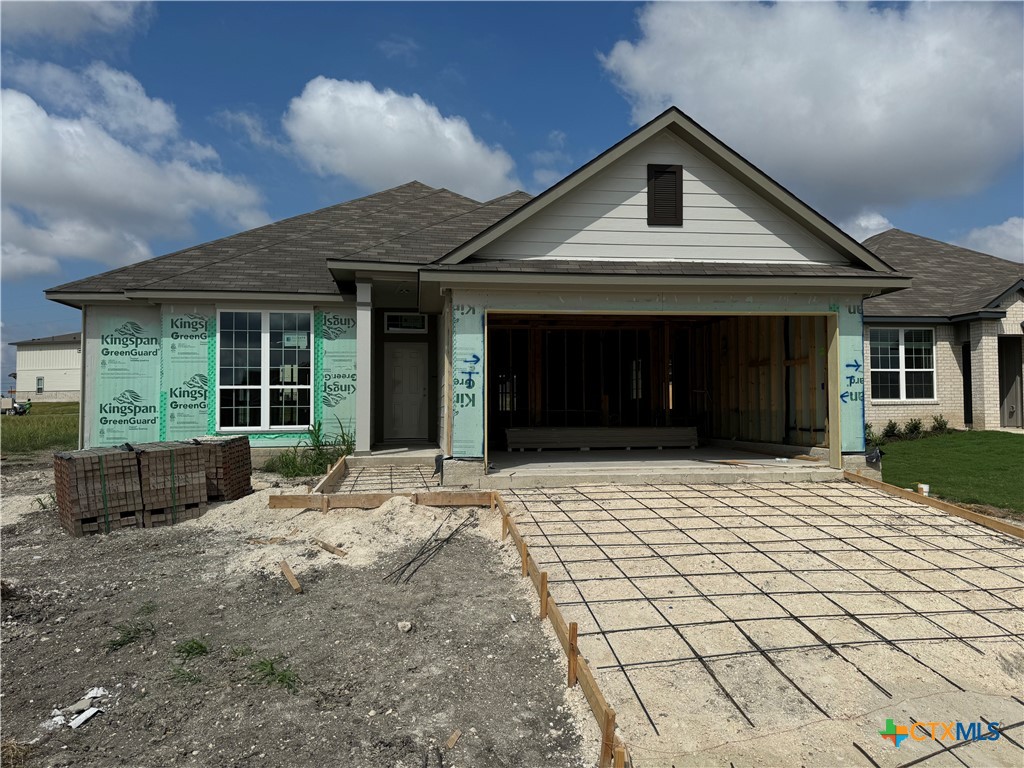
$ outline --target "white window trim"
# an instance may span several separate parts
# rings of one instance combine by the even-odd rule
[[[868,359],[869,367],[866,387],[872,403],[881,405],[902,403],[919,404],[934,404],[938,402],[937,393],[937,336],[934,326],[889,326],[875,325],[868,328]],[[896,330],[899,335],[899,369],[890,368],[877,369],[870,365],[871,355],[871,334],[872,330]],[[907,369],[905,354],[905,333],[910,330],[929,330],[932,335],[932,369]],[[873,387],[870,374],[874,372],[899,372],[900,398],[875,398],[871,393]],[[906,374],[909,370],[917,373],[930,371],[932,375],[932,386],[933,396],[929,398],[906,398]]]
[[[35,393],[40,394],[45,392],[45,377],[37,376],[36,379]]]
[[[315,314],[313,309],[306,307],[276,307],[272,309],[226,306],[217,308],[216,345],[216,384],[215,389],[216,431],[228,433],[280,433],[303,432],[312,427],[315,417],[314,386],[317,362],[315,358]],[[261,395],[260,426],[234,427],[222,427],[220,418],[221,412],[220,351],[221,314],[225,313],[240,312],[259,313],[261,317],[261,383],[259,388]],[[269,315],[273,312],[298,313],[310,315],[310,383],[308,387],[310,391],[310,424],[270,427],[270,341],[270,330]],[[225,385],[223,389],[256,389],[256,387],[237,385]],[[276,386],[273,388],[307,388],[308,385],[295,385],[291,387],[282,387]]]
[[[384,332],[390,334],[408,334],[423,335],[428,332],[429,322],[426,315],[422,313],[410,312],[386,312],[384,322]],[[413,315],[423,319],[423,328],[388,328],[388,322],[391,317],[409,316]]]

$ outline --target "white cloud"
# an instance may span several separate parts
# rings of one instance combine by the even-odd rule
[[[28,94],[12,89],[2,90],[3,275],[5,279],[57,271],[63,259],[93,259],[112,266],[128,263],[151,256],[147,242],[154,238],[178,238],[190,235],[192,218],[204,213],[233,228],[246,229],[267,222],[259,191],[247,183],[197,165],[197,158],[208,158],[211,150],[193,142],[176,140],[157,154],[122,142],[87,113],[70,118],[50,114]],[[119,126],[132,125],[126,116],[105,116],[104,123]]]
[[[839,224],[840,228],[858,242],[862,242],[869,237],[893,228],[892,222],[876,211],[865,210],[853,217]]]
[[[539,191],[546,189],[563,178],[567,174],[563,171],[571,161],[570,156],[564,150],[567,138],[566,134],[560,130],[552,130],[547,136],[547,148],[531,152],[529,156],[530,161],[535,167],[532,174],[533,181],[537,186]]]
[[[413,39],[406,36],[392,35],[388,38],[378,42],[377,47],[386,58],[391,59],[402,59],[410,66],[415,65],[417,58],[417,54],[420,49],[419,44]]]
[[[89,35],[109,35],[131,31],[145,24],[151,16],[152,9],[149,3],[137,2],[27,2],[4,2],[0,7],[4,44],[25,39],[42,38],[65,42],[73,42]]]
[[[177,137],[180,129],[173,107],[161,99],[149,97],[140,83],[127,72],[116,70],[101,62],[94,63],[79,73],[51,63],[32,61],[12,61],[5,68],[5,75],[9,84],[17,86],[54,110],[63,113],[89,117],[111,134],[131,143],[141,143],[154,149]]]
[[[641,34],[635,42],[619,41],[602,61],[633,106],[633,119],[640,124],[673,103],[735,149],[834,217],[844,219],[865,208],[904,203],[917,199],[974,193],[1020,155],[1024,118],[1024,88],[1021,7],[1010,3],[910,3],[901,9],[876,9],[865,3],[665,3],[646,6],[639,15]]]
[[[215,116],[215,121],[227,128],[241,131],[252,144],[258,147],[274,149],[280,151],[286,151],[287,147],[268,133],[261,118],[249,112],[241,111],[223,110]]]
[[[513,190],[520,185],[514,174],[514,161],[502,148],[490,146],[475,136],[466,120],[459,116],[443,116],[437,107],[417,95],[405,96],[388,89],[381,91],[368,82],[339,81],[321,76],[309,81],[300,96],[292,99],[282,123],[295,151],[318,175],[341,175],[361,186],[375,191],[417,179],[429,185],[446,187],[475,199],[486,200]]]
[[[1024,217],[1011,217],[999,224],[972,229],[957,243],[968,248],[1019,263],[1024,263]]]

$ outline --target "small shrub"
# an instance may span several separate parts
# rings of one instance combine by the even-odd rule
[[[209,650],[208,646],[200,640],[196,638],[192,638],[187,641],[176,646],[175,650],[175,654],[181,657],[185,660],[208,654]]]
[[[4,739],[0,745],[0,764],[13,768],[23,768],[32,749],[32,744],[23,743],[10,739]]]
[[[107,643],[107,652],[110,653],[121,648],[134,643],[145,637],[152,637],[155,633],[155,628],[152,622],[138,619],[134,619],[114,626],[118,633],[117,637]]]
[[[902,438],[902,431],[900,426],[895,420],[889,420],[882,432],[882,437],[888,440],[898,440]]]
[[[282,687],[294,694],[302,681],[294,671],[287,667],[279,666],[284,657],[267,658],[263,657],[249,666],[253,682],[271,686]]]
[[[937,434],[944,434],[950,431],[948,420],[941,414],[932,416],[932,421],[931,432]]]
[[[173,683],[179,685],[193,685],[201,682],[202,678],[197,672],[190,670],[182,666],[174,666],[169,674],[168,679]]]
[[[911,440],[920,438],[923,434],[923,427],[922,420],[917,418],[909,420],[906,424],[904,430],[904,438]]]
[[[885,440],[881,435],[875,432],[872,424],[866,422],[864,427],[865,441],[866,447],[873,448],[879,447],[884,444]]]
[[[339,433],[334,436],[325,432],[321,422],[316,422],[308,431],[308,440],[273,457],[265,463],[264,469],[289,477],[304,477],[324,474],[335,463],[343,456],[350,455],[354,452],[354,435],[346,430],[337,418]]]
[[[254,653],[253,649],[250,646],[245,645],[241,646],[233,646],[229,651],[229,656],[233,659],[238,659],[250,656]]]

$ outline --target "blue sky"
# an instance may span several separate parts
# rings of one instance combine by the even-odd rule
[[[2,318],[4,379],[13,361],[5,342],[78,329],[79,313],[42,299],[48,287],[416,178],[481,198],[519,188],[536,194],[673,103],[859,239],[891,226],[1021,260],[1024,207],[1024,26],[1020,3],[857,4],[397,3],[4,3],[2,41],[4,100]]]

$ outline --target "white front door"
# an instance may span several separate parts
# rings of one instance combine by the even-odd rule
[[[428,436],[427,425],[427,375],[428,345],[421,343],[399,343],[389,342],[384,344],[385,401],[384,428],[384,440],[426,440]]]

